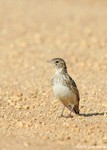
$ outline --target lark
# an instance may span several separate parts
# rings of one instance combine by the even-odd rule
[[[67,71],[67,67],[65,61],[61,58],[54,58],[54,59],[47,61],[50,63],[54,65],[56,70],[54,75],[51,80],[52,87],[53,91],[55,97],[60,100],[63,105],[63,109],[62,109],[60,117],[74,117],[70,114],[73,112],[76,114],[79,114],[79,102],[80,100],[79,91],[75,82],[70,76]],[[71,113],[67,116],[64,116],[64,112],[65,108],[68,108],[70,112]]]

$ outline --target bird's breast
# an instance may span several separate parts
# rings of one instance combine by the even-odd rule
[[[75,94],[70,88],[65,85],[58,83],[57,83],[53,85],[53,92],[55,96],[56,97],[61,99],[62,98],[69,98],[75,96]]]

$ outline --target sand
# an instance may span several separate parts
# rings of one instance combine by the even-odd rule
[[[0,0],[0,77],[0,150],[23,150],[27,149],[32,150],[39,149],[37,150],[52,149],[60,150],[83,149],[97,149],[95,148],[107,149],[107,1],[105,0],[29,0],[23,0],[19,1],[13,0]],[[58,117],[61,111],[62,107],[61,103],[53,97],[50,83],[50,79],[54,72],[54,68],[49,64],[46,61],[56,57],[62,57],[67,63],[69,73],[76,82],[79,90],[81,99],[80,104],[80,116],[76,116],[75,113],[73,118],[60,118]],[[65,113],[69,113],[67,109]]]

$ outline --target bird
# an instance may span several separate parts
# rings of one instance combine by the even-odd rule
[[[67,66],[65,61],[63,60],[65,59],[59,58],[55,58],[53,59],[52,59],[48,61],[47,62],[51,63],[55,68],[56,69],[55,73],[52,78],[51,81],[52,88],[54,96],[58,99],[59,99],[62,104],[63,104],[63,108],[61,112],[61,115],[58,117],[65,117],[64,115],[64,111],[67,107],[70,112],[68,116],[65,116],[68,117],[74,117],[70,114],[72,114],[72,112],[78,115],[79,115],[80,109],[79,111],[79,106],[80,98],[79,91],[75,82],[70,76],[67,71]]]

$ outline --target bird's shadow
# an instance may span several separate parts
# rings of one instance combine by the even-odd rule
[[[101,113],[94,113],[84,114],[80,113],[79,116],[89,117],[94,116],[104,116],[102,115],[107,114],[107,112],[103,112]]]

